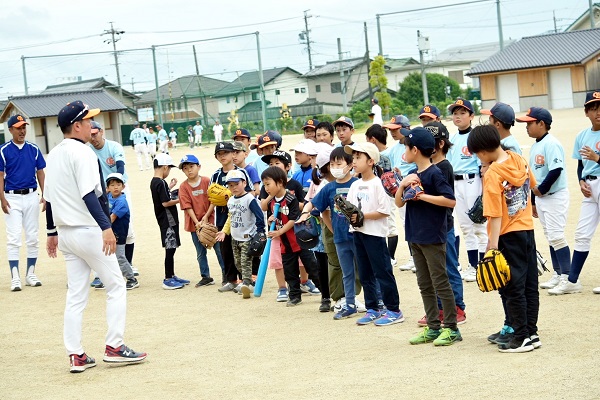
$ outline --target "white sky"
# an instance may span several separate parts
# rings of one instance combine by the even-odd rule
[[[58,0],[30,0],[3,8],[0,20],[0,97],[24,94],[21,57],[112,50],[112,46],[102,42],[110,36],[100,36],[113,20],[116,29],[125,31],[117,45],[118,50],[148,48],[153,45],[212,38],[260,31],[263,69],[286,66],[305,73],[308,69],[308,57],[304,45],[300,44],[298,34],[304,30],[303,10],[310,10],[309,26],[313,43],[313,65],[319,65],[338,58],[336,38],[340,36],[345,57],[358,57],[365,54],[363,22],[367,22],[370,53],[372,57],[377,54],[376,14],[423,8],[467,1],[435,0],[428,2],[417,0],[386,1],[350,0],[284,2],[267,0],[239,1],[117,0],[67,2]],[[478,4],[381,17],[384,54],[394,57],[418,57],[416,31],[420,28],[422,35],[429,37],[432,51],[438,53],[450,47],[498,41],[495,1],[486,1]],[[565,28],[587,9],[589,0],[501,0],[504,40],[515,39],[547,32],[554,29],[553,10],[556,14],[558,30]],[[26,59],[27,75],[30,95],[69,77],[80,76],[84,79],[102,77],[117,84],[113,54]],[[258,68],[254,35],[232,39],[196,43],[200,73],[223,80],[233,80],[237,74]],[[131,91],[133,81],[136,91],[152,89],[155,85],[151,51],[146,50],[119,54],[122,87]],[[196,74],[191,44],[162,48],[157,49],[157,63],[160,85],[181,75]],[[262,23],[275,20],[285,20],[280,22]]]

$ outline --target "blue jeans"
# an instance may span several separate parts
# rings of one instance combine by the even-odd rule
[[[453,226],[447,233],[446,254],[446,268],[449,282],[451,286],[454,296],[456,305],[462,310],[464,311],[466,307],[464,302],[463,293],[463,282],[460,273],[457,268],[458,264],[458,255],[456,251],[455,242],[456,238]],[[438,296],[438,307],[442,309],[441,301]]]
[[[344,288],[346,303],[354,306],[356,293],[355,286],[355,247],[353,241],[344,241],[339,243],[335,243],[335,246],[342,271],[342,279]]]
[[[209,268],[207,257],[207,249],[200,243],[196,232],[191,232],[192,240],[196,249],[197,259],[199,265],[201,277],[210,277],[210,273]],[[219,257],[219,252],[217,252]]]

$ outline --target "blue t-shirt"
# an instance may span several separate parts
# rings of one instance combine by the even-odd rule
[[[44,169],[46,165],[45,161],[37,145],[26,141],[20,149],[12,140],[0,146],[0,172],[4,172],[4,186],[3,190],[9,190],[32,189],[37,188],[36,174],[38,170]]]
[[[550,171],[559,168],[563,168],[557,180],[552,185],[547,193],[553,193],[567,188],[567,182],[564,158],[564,149],[561,143],[549,133],[533,144],[530,150],[530,164],[537,183],[540,185],[546,178]]]
[[[260,158],[260,157],[256,151],[255,149],[253,150],[251,150],[246,158],[246,163],[251,165],[255,166],[256,160]],[[260,180],[260,176],[259,174],[259,178]]]
[[[572,156],[574,159],[581,160],[583,164],[582,179],[589,175],[593,176],[600,177],[600,165],[592,160],[584,160],[578,151],[586,145],[594,150],[596,154],[600,154],[600,135],[600,131],[593,131],[591,127],[582,131],[576,136]]]
[[[330,182],[323,186],[311,202],[315,208],[322,212],[329,208],[331,211],[331,217],[333,232],[333,237],[334,243],[339,243],[351,240],[353,240],[353,234],[349,232],[349,223],[346,218],[335,205],[334,199],[334,195],[341,194],[346,198],[351,184],[359,179],[352,177],[348,182],[342,183],[335,181]]]
[[[155,133],[147,134],[146,139],[148,144],[155,144],[157,141],[157,135]]]
[[[146,143],[146,132],[142,129],[140,128],[136,128],[131,132],[129,140],[132,141],[134,145],[145,143]]]
[[[510,150],[520,155],[522,155],[522,151],[520,146],[514,135],[512,135],[512,134],[501,140],[501,144],[509,150]]]
[[[97,156],[102,170],[103,180],[110,174],[119,172],[117,169],[117,162],[121,161],[125,164],[125,159],[123,147],[117,142],[110,140],[105,140],[105,143],[102,149],[97,149],[90,144],[89,145],[92,150]],[[123,177],[126,184],[129,176],[123,171]]]
[[[297,172],[293,174],[292,179],[296,180],[301,183],[304,189],[305,193],[308,192],[308,188],[309,188],[312,181],[312,168],[309,164],[309,166],[305,167],[300,166],[300,168]]]
[[[405,228],[405,237],[407,242],[421,244],[439,244],[446,243],[447,237],[447,207],[442,207],[420,200],[408,201],[405,206],[406,207]],[[415,169],[410,172],[418,175],[422,185],[424,193],[436,196],[441,195],[449,199],[455,200],[453,189],[447,181],[440,169],[436,165],[432,165],[420,173]]]
[[[108,193],[109,208],[110,214],[114,214],[118,217],[112,224],[112,229],[117,239],[117,244],[121,245],[126,243],[127,236],[130,222],[130,210],[124,192],[118,198],[113,198],[112,193]]]
[[[255,167],[249,164],[247,164],[244,168],[246,171],[250,179],[252,184],[259,183],[261,183],[261,180]]]

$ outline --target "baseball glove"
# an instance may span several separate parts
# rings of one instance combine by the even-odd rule
[[[487,219],[483,214],[483,207],[482,194],[476,200],[471,208],[467,211],[467,215],[473,223],[481,224],[486,223]]]
[[[405,202],[413,200],[417,200],[419,196],[420,195],[424,192],[423,187],[419,184],[421,183],[414,183],[409,186],[405,188],[402,198],[403,202]]]
[[[536,254],[538,271],[538,275],[541,276],[542,276],[544,272],[549,272],[548,268],[545,265],[547,261],[542,257],[541,253],[537,250],[536,249]]]
[[[483,292],[487,292],[497,290],[506,286],[511,279],[510,267],[502,253],[498,250],[492,249],[487,251],[483,259],[479,261],[477,267],[476,278],[479,288]]]
[[[380,178],[385,192],[391,197],[395,197],[395,195],[401,182],[402,178],[397,172],[393,171],[387,171],[389,172],[384,172]]]
[[[209,249],[213,247],[216,242],[216,237],[218,230],[216,226],[212,224],[204,223],[196,232],[196,233],[200,242],[205,248]]]
[[[231,194],[230,190],[225,187],[221,185],[216,183],[212,183],[208,188],[207,193],[208,198],[211,203],[216,206],[226,206],[228,201],[232,194]]]
[[[262,255],[266,245],[267,238],[265,232],[257,232],[250,238],[249,242],[249,246],[247,250],[247,255],[253,257],[257,257]]]
[[[364,220],[364,216],[360,208],[351,203],[342,195],[338,193],[334,198],[335,205],[346,218],[351,225],[356,228],[363,226]],[[352,223],[352,216],[356,214],[356,222]]]

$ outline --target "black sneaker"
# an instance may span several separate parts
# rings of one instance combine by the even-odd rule
[[[199,287],[213,285],[215,284],[214,279],[211,277],[203,277],[195,286],[195,287]]]
[[[331,299],[327,298],[328,299],[322,299],[321,302],[319,309],[320,312],[329,312],[331,309]]]
[[[288,300],[286,306],[289,307],[293,307],[302,303],[302,302],[301,298],[290,298],[292,299]]]
[[[504,325],[500,331],[493,334],[492,334],[487,338],[489,342],[495,344],[508,343],[514,336],[514,331],[512,327],[505,325]]]
[[[509,353],[520,353],[532,351],[534,350],[534,346],[531,342],[530,338],[527,337],[521,341],[514,338],[507,343],[499,344],[498,348],[500,352]]]
[[[95,367],[96,365],[95,359],[86,355],[84,352],[82,355],[71,354],[69,357],[70,361],[70,373],[79,373],[84,371],[89,368]]]
[[[126,284],[126,289],[129,290],[139,287],[139,283],[137,279],[135,277],[133,278],[127,279]]]
[[[538,335],[536,334],[530,336],[530,340],[532,345],[534,349],[538,349],[542,347],[542,343]]]
[[[104,356],[102,360],[108,363],[135,363],[143,361],[147,357],[147,353],[142,353],[136,352],[123,344],[120,347],[116,348],[107,345],[105,351]]]

